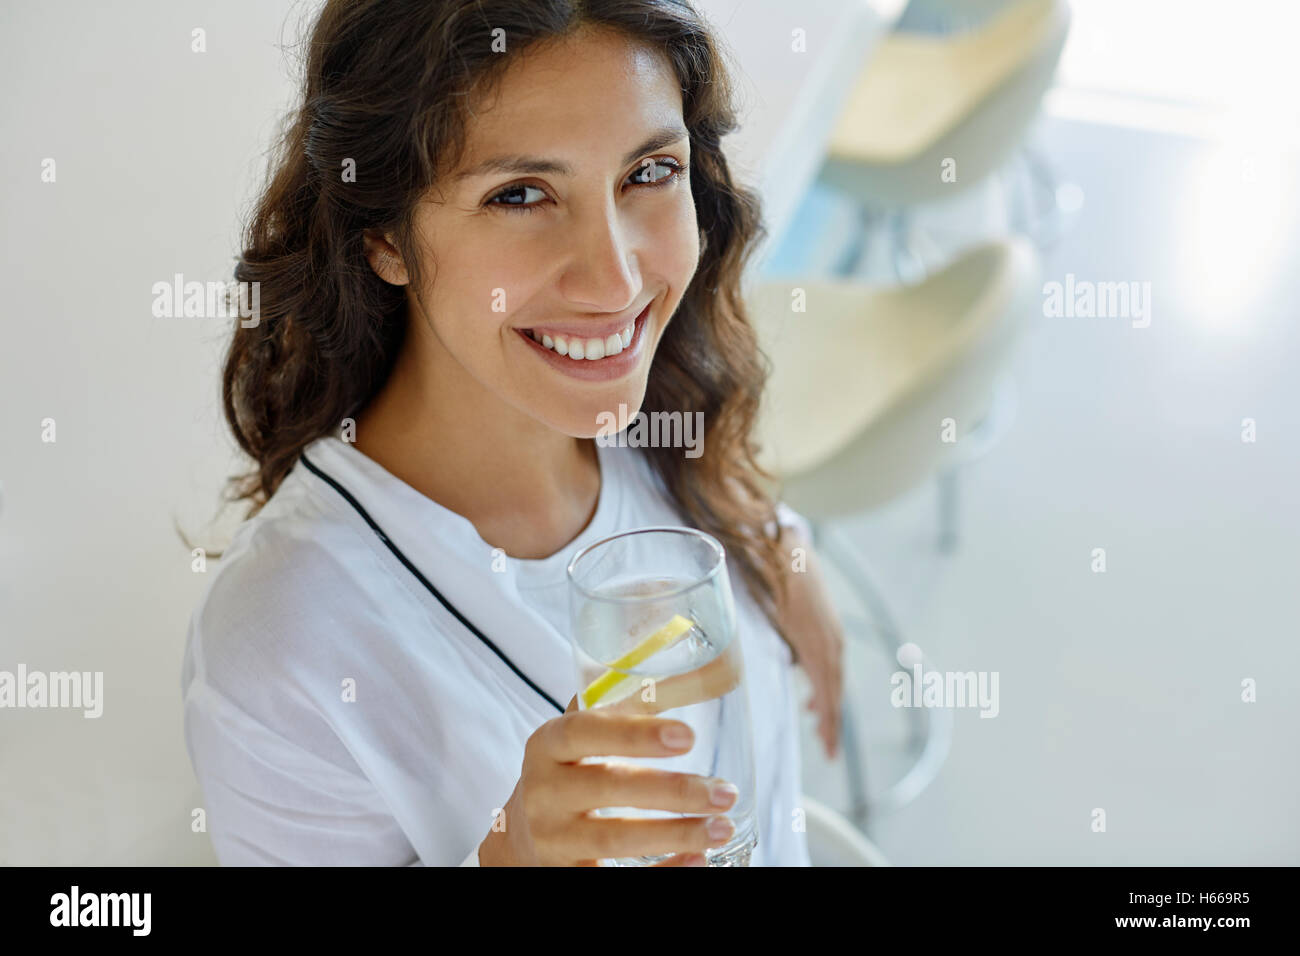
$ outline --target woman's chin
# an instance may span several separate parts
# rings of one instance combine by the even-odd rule
[[[644,397],[643,390],[632,394],[623,393],[610,396],[608,400],[595,402],[588,401],[581,403],[580,407],[571,408],[565,414],[550,421],[551,427],[574,438],[590,439],[615,434],[627,426],[638,412]]]

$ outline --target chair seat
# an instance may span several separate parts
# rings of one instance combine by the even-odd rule
[[[761,462],[787,477],[818,467],[881,417],[908,392],[921,389],[937,379],[971,342],[986,334],[1001,316],[1026,253],[1021,244],[1014,240],[985,243],[971,249],[917,285],[879,288],[857,282],[831,279],[770,281],[759,286],[749,301],[761,344],[773,363],[760,422],[765,456]],[[806,312],[792,312],[793,290],[804,290]]]
[[[877,164],[904,163],[924,152],[952,129],[1011,76],[1026,65],[1051,38],[1058,7],[1056,0],[1019,0],[977,29],[950,36],[906,33],[892,33],[880,45],[860,75],[831,138],[828,153],[832,159]]]
[[[894,494],[919,474],[934,469],[952,447],[940,441],[941,419],[952,416],[960,439],[991,400],[993,376],[1037,293],[1038,257],[1025,239],[1005,239],[977,245],[916,286],[882,288],[836,279],[771,281],[759,286],[749,300],[761,347],[773,363],[758,422],[759,463],[781,481],[787,502],[813,519],[862,510]],[[806,312],[792,312],[792,293],[800,288],[806,296]]]

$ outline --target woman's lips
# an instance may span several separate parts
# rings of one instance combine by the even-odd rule
[[[584,357],[580,359],[562,355],[533,338],[528,330],[516,329],[521,339],[541,358],[557,370],[575,378],[590,381],[606,381],[622,377],[630,372],[638,365],[644,349],[645,330],[648,324],[653,299],[634,320],[630,340],[617,354],[595,359],[586,358],[586,336],[581,339]],[[564,346],[569,347],[567,338]]]

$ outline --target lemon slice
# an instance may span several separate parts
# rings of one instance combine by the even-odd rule
[[[612,663],[607,671],[591,683],[582,693],[582,701],[586,707],[590,707],[613,688],[631,676],[620,672],[629,670],[655,654],[674,645],[692,628],[693,624],[690,620],[680,615],[675,615],[668,623],[636,645],[633,649]]]

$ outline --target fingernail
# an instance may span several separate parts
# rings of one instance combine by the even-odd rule
[[[700,854],[691,854],[687,859],[684,865],[690,867],[703,867],[707,865],[704,855]]]
[[[733,784],[726,782],[719,782],[712,785],[710,789],[710,800],[713,805],[724,807],[729,807],[738,795],[738,788]]]
[[[707,831],[710,838],[717,840],[722,840],[728,838],[733,834],[735,829],[734,825],[730,819],[724,816],[714,816],[707,825]]]
[[[674,724],[664,727],[661,731],[661,739],[665,745],[675,748],[686,747],[692,743],[692,734],[690,729],[680,724]]]

